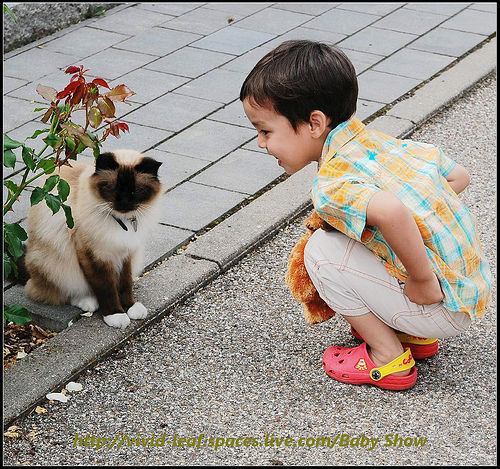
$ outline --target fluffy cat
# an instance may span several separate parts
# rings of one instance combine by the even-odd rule
[[[158,178],[158,169],[161,163],[132,150],[116,150],[99,155],[94,164],[77,161],[60,168],[60,176],[70,184],[70,193],[67,202],[71,207],[74,224],[73,230],[67,227],[62,209],[54,215],[43,202],[31,207],[28,216],[28,236],[25,264],[29,278],[25,287],[25,294],[34,301],[50,304],[62,304],[69,303],[85,311],[93,312],[99,309],[106,324],[122,329],[126,328],[132,319],[144,319],[147,314],[146,308],[134,299],[132,290],[133,278],[141,273],[143,266],[143,242],[156,223],[156,214],[162,191],[162,186]]]

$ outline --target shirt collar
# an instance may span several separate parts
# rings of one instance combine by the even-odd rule
[[[365,126],[359,119],[353,116],[353,117],[341,123],[330,132],[327,137],[324,144],[321,159],[320,157],[318,168],[333,158],[342,147],[362,131],[364,130]]]

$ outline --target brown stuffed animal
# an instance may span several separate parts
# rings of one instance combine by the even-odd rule
[[[304,250],[307,243],[312,234],[319,228],[329,231],[334,229],[318,216],[317,211],[313,211],[310,217],[305,220],[304,224],[308,230],[299,240],[291,252],[288,261],[288,268],[285,279],[295,299],[299,302],[303,304],[305,320],[311,325],[325,321],[336,314],[319,295],[309,276],[304,264]]]

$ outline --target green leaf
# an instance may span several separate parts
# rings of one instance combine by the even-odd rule
[[[41,187],[36,187],[33,191],[30,198],[31,206],[32,206],[37,204],[44,199],[45,195]]]
[[[66,201],[68,196],[69,196],[70,190],[70,186],[65,180],[61,179],[60,180],[58,184],[58,192],[60,199],[62,202]]]
[[[72,151],[74,150],[76,145],[74,140],[66,136],[65,141],[66,148]]]
[[[10,194],[12,195],[16,193],[18,189],[18,186],[11,180],[4,180],[4,186],[8,189]]]
[[[15,15],[11,10],[6,4],[3,5],[4,13],[4,14],[8,13],[10,17],[17,23],[17,19]],[[99,7],[97,8],[101,8],[103,7]]]
[[[74,227],[74,221],[72,215],[71,209],[69,206],[62,204],[62,207],[65,213],[67,226],[71,229]]]
[[[52,156],[51,158],[47,158],[40,160],[37,164],[36,170],[37,169],[43,169],[46,174],[50,174],[54,171],[56,167],[54,163],[55,160]]]
[[[51,130],[48,128],[46,129],[36,130],[32,136],[31,137],[27,137],[27,139],[34,139],[40,135],[42,133],[48,132]]]
[[[4,150],[3,161],[3,165],[6,167],[14,168],[15,166],[16,160],[16,156],[12,150],[8,149],[9,150]]]
[[[24,146],[22,152],[22,156],[23,160],[28,168],[32,171],[35,169],[36,165],[35,161],[33,159],[34,154],[34,150],[28,147]]]
[[[17,223],[15,223],[9,224],[4,222],[4,233],[7,232],[11,233],[24,242],[27,238],[27,234],[25,230]]]
[[[32,318],[29,311],[24,307],[20,305],[10,305],[4,309],[4,320],[11,321],[20,326],[25,325],[32,321]]]
[[[17,266],[13,259],[9,256],[7,252],[4,252],[4,275],[7,280],[13,273],[13,276],[17,278],[18,274]]]
[[[43,187],[43,191],[46,193],[50,192],[58,183],[60,179],[60,176],[58,175],[52,175],[54,176],[50,176],[46,181]]]
[[[61,207],[61,202],[58,197],[52,194],[46,194],[45,196],[45,200],[48,207],[52,210],[53,214],[57,213]]]
[[[21,240],[13,233],[5,232],[4,235],[4,239],[8,246],[8,252],[10,252],[15,259],[19,259],[24,253]]]
[[[3,143],[4,151],[8,149],[14,149],[23,146],[24,144],[20,142],[16,141],[12,139],[6,134],[4,134],[4,138]]]
[[[87,147],[94,149],[95,149],[96,145],[91,136],[86,133],[82,135],[77,135],[77,137],[81,143]]]
[[[49,133],[48,136],[43,139],[44,142],[48,145],[54,148],[56,147],[56,145],[59,140],[59,136],[57,134]]]

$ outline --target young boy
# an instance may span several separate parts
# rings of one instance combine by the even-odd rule
[[[336,229],[332,231],[317,230],[307,244],[304,256],[306,268],[319,294],[333,310],[341,314],[350,324],[354,334],[366,342],[355,348],[330,347],[324,352],[323,363],[327,374],[336,380],[355,384],[370,383],[386,389],[408,389],[416,383],[417,375],[412,353],[419,359],[437,352],[439,338],[454,336],[467,329],[473,320],[483,316],[488,306],[491,281],[489,266],[483,255],[473,218],[458,196],[470,183],[467,171],[432,145],[397,139],[366,128],[360,120],[354,117],[358,91],[355,70],[348,58],[337,48],[310,41],[287,41],[263,57],[250,73],[241,88],[240,96],[246,115],[258,131],[258,146],[275,157],[288,174],[293,174],[314,161],[318,162],[318,173],[311,190],[313,204],[320,217]]]

